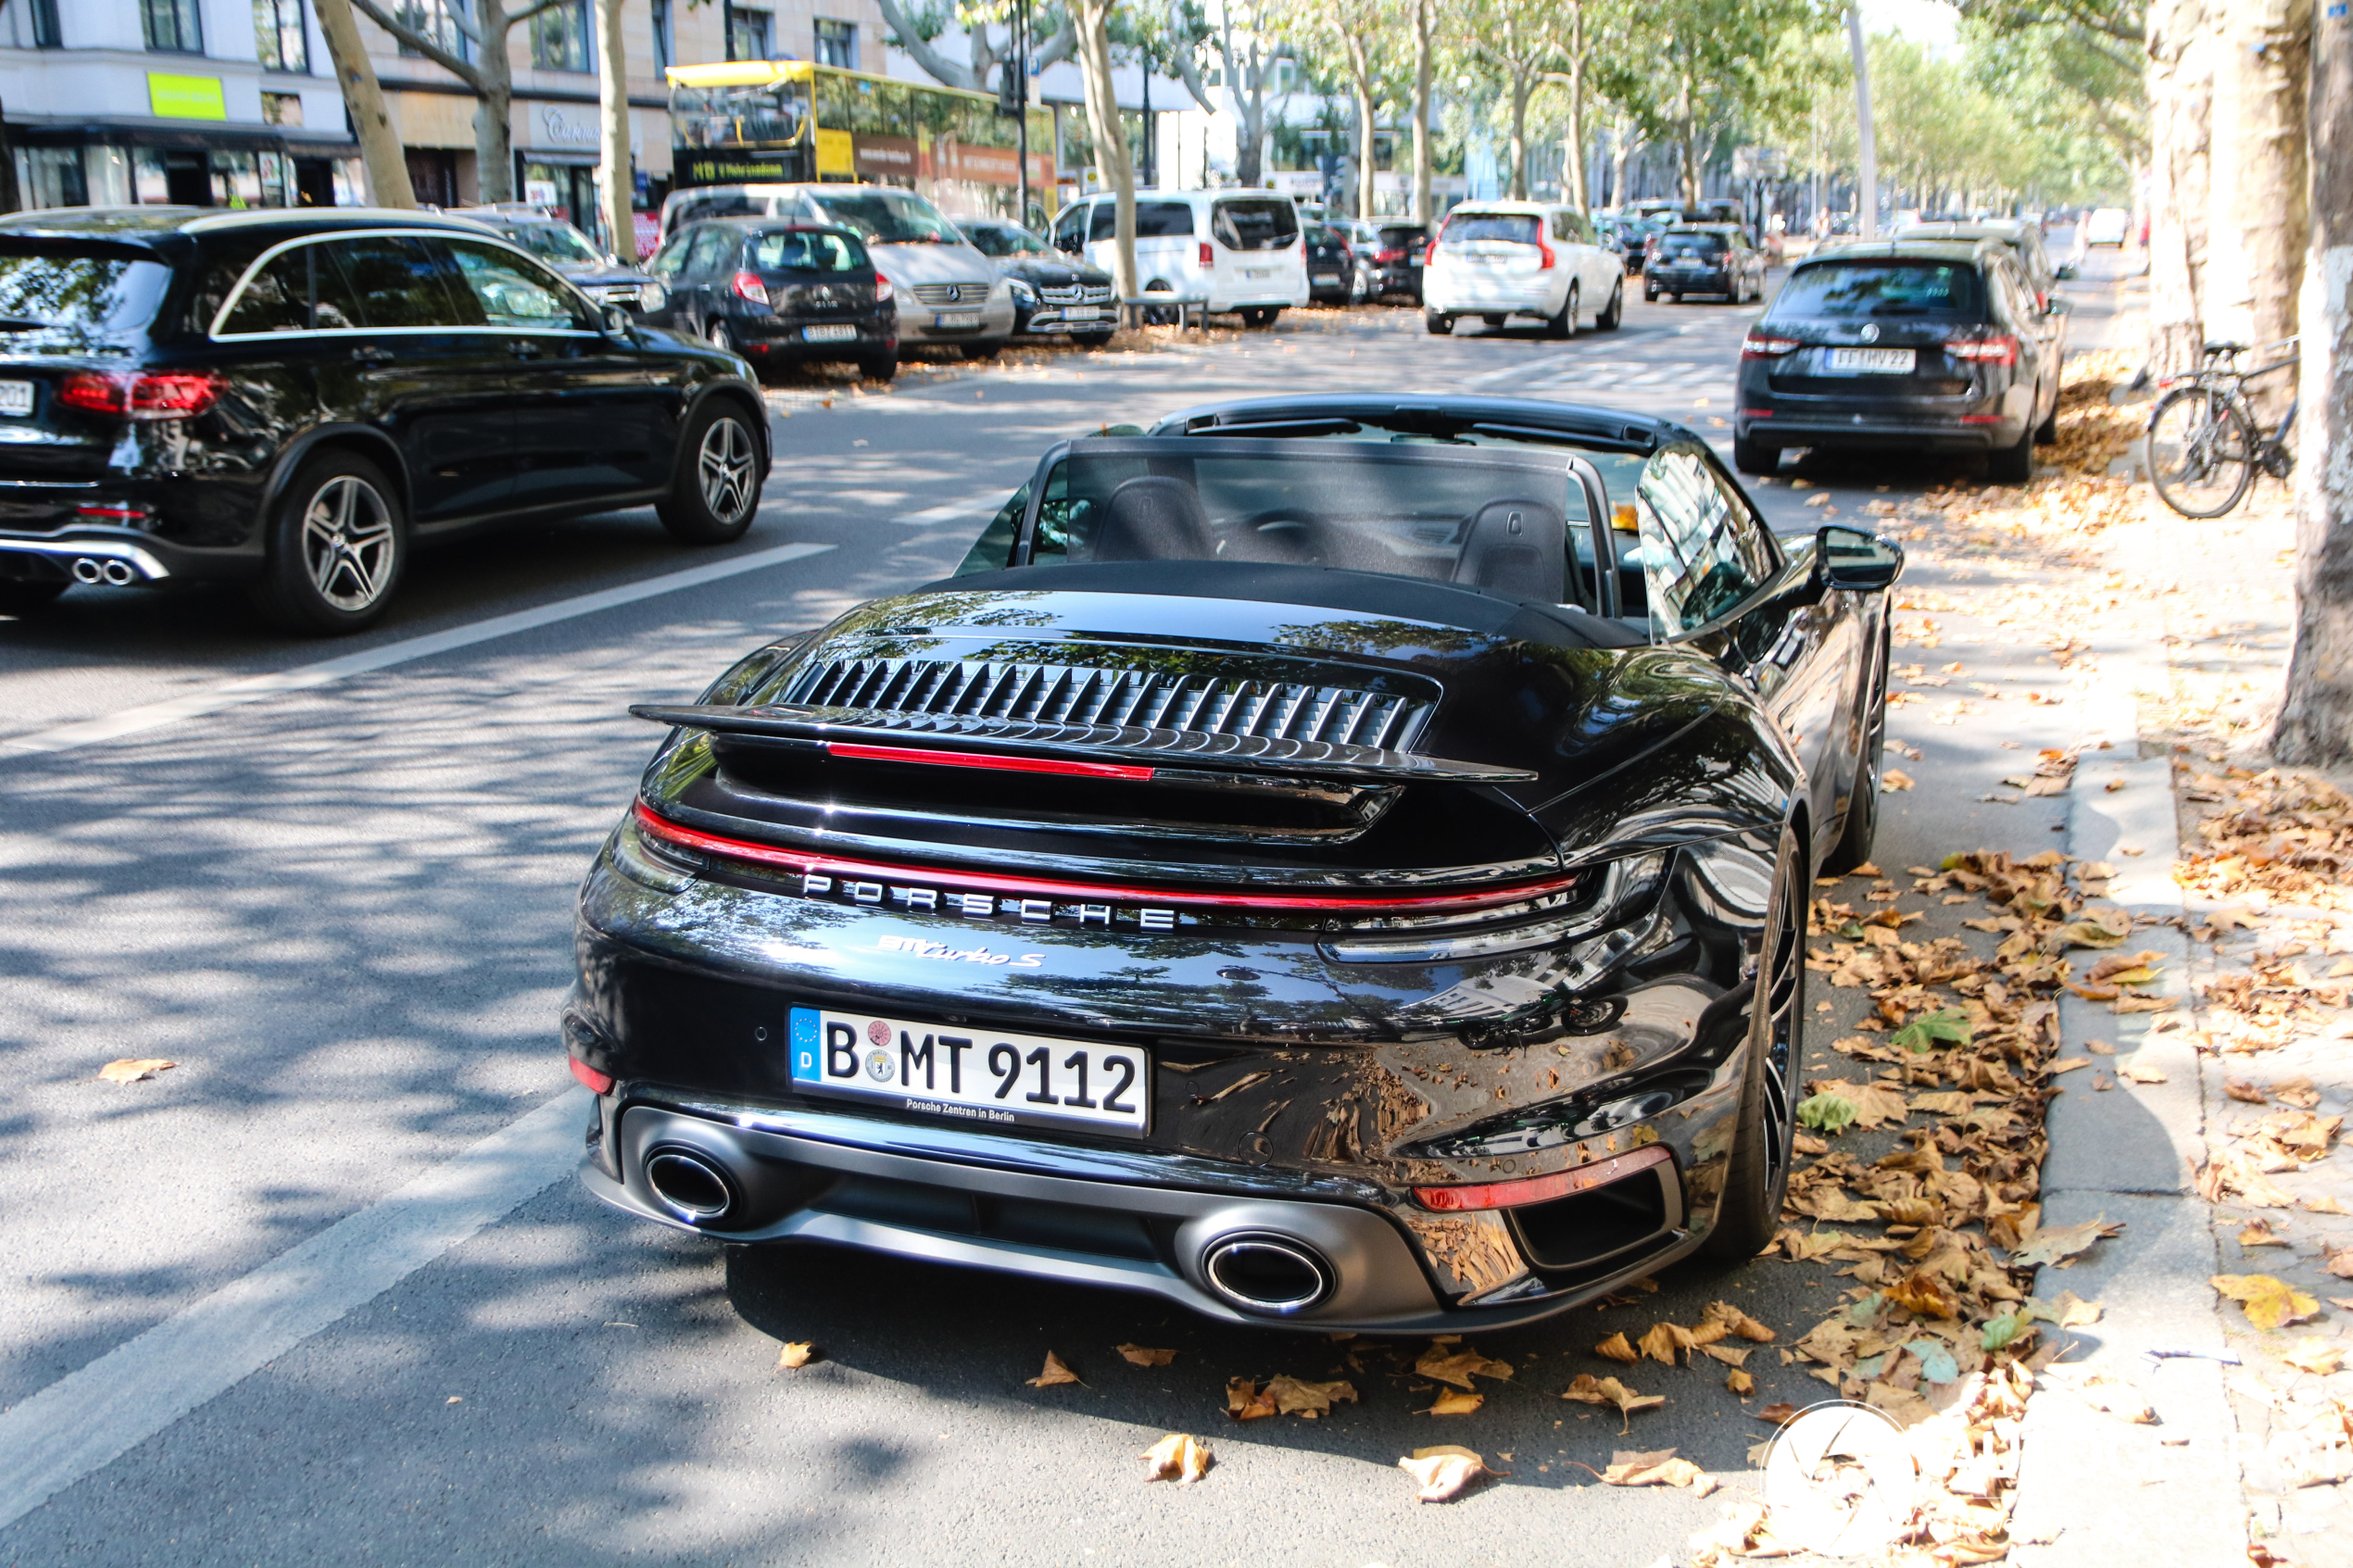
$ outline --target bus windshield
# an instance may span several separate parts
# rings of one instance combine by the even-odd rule
[[[809,125],[810,87],[806,82],[781,81],[774,83],[711,86],[673,85],[670,103],[675,141],[680,145],[697,148],[777,148],[800,143]]]

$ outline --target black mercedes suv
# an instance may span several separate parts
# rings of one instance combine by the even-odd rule
[[[0,222],[0,613],[26,614],[81,583],[245,583],[266,618],[290,631],[330,634],[365,627],[384,610],[414,545],[503,521],[654,504],[671,533],[690,544],[727,543],[750,526],[770,459],[766,411],[748,365],[733,354],[635,325],[619,307],[598,307],[532,256],[467,222],[379,209],[220,212],[157,207],[31,212]]]

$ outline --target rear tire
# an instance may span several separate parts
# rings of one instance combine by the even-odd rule
[[[1780,447],[1736,436],[1733,446],[1733,463],[1737,470],[1743,473],[1759,476],[1771,474],[1777,470],[1781,454]]]
[[[1454,321],[1452,316],[1434,311],[1425,311],[1426,331],[1431,335],[1448,336],[1453,333]]]
[[[1609,301],[1604,310],[1595,317],[1594,326],[1597,331],[1614,331],[1620,325],[1624,306],[1624,288],[1622,279],[1613,287]]]
[[[378,466],[351,453],[332,450],[306,463],[286,488],[269,528],[266,572],[249,590],[254,608],[271,625],[295,634],[338,635],[360,631],[380,618],[405,571],[409,541],[407,522],[396,491]]]
[[[1786,824],[1782,831],[1755,970],[1745,1074],[1736,1131],[1716,1220],[1700,1250],[1709,1258],[1739,1261],[1756,1257],[1773,1239],[1789,1178],[1794,1133],[1794,1085],[1801,1063],[1805,995],[1804,935],[1808,915],[1807,890],[1796,833]]]
[[[862,378],[878,382],[887,383],[894,380],[900,366],[898,353],[894,352],[867,356],[858,360],[858,368]]]
[[[27,617],[44,609],[53,603],[71,585],[69,581],[0,580],[0,616]]]
[[[1174,307],[1154,306],[1146,308],[1140,313],[1143,323],[1150,325],[1165,325],[1174,323],[1178,318]],[[1174,293],[1173,285],[1164,279],[1156,278],[1146,284],[1145,293]]]
[[[2034,441],[2032,428],[2022,433],[2018,442],[2008,447],[1997,449],[1989,455],[1988,478],[1994,483],[2014,485],[2027,483],[2032,476]]]
[[[679,445],[671,495],[656,507],[662,524],[679,541],[698,546],[730,543],[745,534],[756,514],[762,481],[757,442],[748,423],[749,416],[735,403],[713,399],[706,402],[689,422]]]
[[[1580,304],[1580,291],[1578,282],[1572,282],[1559,313],[1546,320],[1544,331],[1545,337],[1554,339],[1566,339],[1575,336]]]

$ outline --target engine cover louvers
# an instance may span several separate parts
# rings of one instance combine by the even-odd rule
[[[900,715],[988,720],[1079,728],[1167,731],[1185,735],[1303,741],[1389,751],[1404,750],[1419,735],[1436,704],[1408,696],[1348,687],[1231,676],[1069,666],[1045,663],[846,658],[814,662],[794,678],[778,698],[781,703]]]

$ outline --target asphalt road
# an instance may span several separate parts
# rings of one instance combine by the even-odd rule
[[[0,1126],[0,1563],[831,1562],[1642,1565],[1672,1559],[1719,1502],[1591,1484],[1614,1448],[1676,1449],[1713,1472],[1743,1470],[1759,1404],[1829,1393],[1766,1353],[1746,1406],[1704,1373],[1648,1367],[1629,1380],[1671,1399],[1623,1438],[1603,1415],[1555,1398],[1598,1338],[1728,1298],[1793,1338],[1831,1304],[1818,1275],[1777,1264],[1673,1271],[1654,1298],[1479,1340],[1522,1370],[1474,1418],[1439,1419],[1378,1347],[1202,1323],[1148,1300],[808,1249],[733,1254],[608,1212],[562,1179],[421,1245],[399,1226],[513,1153],[494,1136],[570,1090],[553,1022],[569,975],[571,892],[658,737],[626,704],[690,694],[745,648],[947,571],[1050,440],[1227,395],[1376,386],[1543,395],[1671,414],[1727,445],[1735,345],[1757,307],[1642,305],[1635,295],[1622,331],[1548,344],[1525,332],[1429,339],[1416,310],[1312,312],[1219,344],[912,375],[886,396],[803,383],[772,392],[779,460],[756,527],[734,547],[685,552],[643,511],[524,531],[420,558],[392,616],[366,636],[322,646],[259,633],[233,593],[76,590],[38,621],[0,621],[0,1042],[14,1089]],[[1998,734],[1906,722],[1895,732],[1930,751],[1921,790],[1891,798],[1878,859],[1895,866],[1975,844],[2044,847],[2038,804],[1989,810],[1931,779],[2006,764],[1996,739],[2055,745],[2062,710],[2030,709]],[[1280,1373],[1352,1378],[1364,1398],[1324,1422],[1227,1423],[1225,1380]],[[1453,1508],[1416,1508],[1397,1458],[1439,1441],[1471,1445],[1512,1476]],[[1202,1486],[1144,1486],[1138,1454],[1166,1431],[1203,1435],[1220,1463]],[[1808,463],[1800,470],[1847,510],[1947,475]],[[209,1332],[207,1314],[267,1295],[271,1333]],[[2032,648],[1986,643],[1981,680],[2035,677]],[[178,1068],[130,1087],[93,1081],[101,1062],[169,1057]],[[1819,521],[1785,481],[1757,492],[1777,527]],[[1083,1386],[1026,1387],[1050,1348],[1080,1371]],[[1171,1367],[1139,1370],[1113,1353],[1122,1341],[1177,1348]],[[1811,1049],[1851,1024],[1855,993],[1835,993]],[[814,1340],[817,1363],[775,1371],[779,1340]]]

